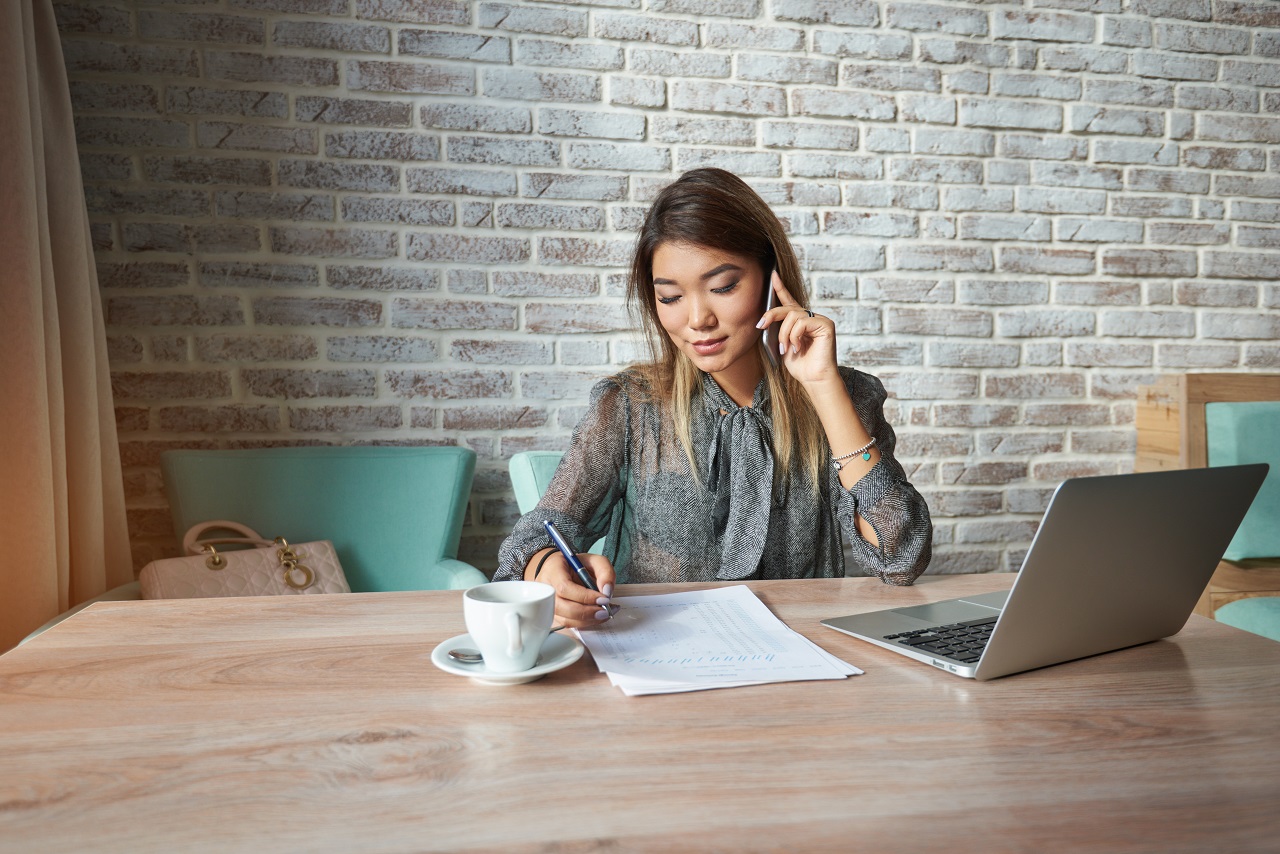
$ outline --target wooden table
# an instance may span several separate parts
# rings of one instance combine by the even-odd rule
[[[589,658],[528,686],[490,687],[441,672],[428,661],[434,645],[463,630],[460,592],[437,592],[97,604],[0,659],[0,851],[33,851],[666,851],[918,851],[947,844],[974,851],[1275,851],[1280,842],[1280,644],[1197,617],[1170,640],[985,683],[962,680],[819,626],[820,618],[1003,588],[1011,576],[928,578],[905,590],[864,579],[752,583],[758,595],[789,625],[867,672],[849,680],[772,685],[627,699],[596,671]],[[623,588],[622,594],[672,591],[664,586]]]

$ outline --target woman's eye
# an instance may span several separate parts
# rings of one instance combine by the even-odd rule
[[[657,301],[661,304],[665,305],[672,304],[680,298],[678,296],[674,296],[664,297],[658,296]]]
[[[726,294],[732,292],[739,284],[738,280],[721,287],[712,289],[712,292],[718,294]]]

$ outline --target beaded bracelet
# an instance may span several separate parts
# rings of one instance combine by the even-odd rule
[[[876,437],[872,437],[870,441],[861,448],[849,453],[842,455],[833,457],[832,462],[837,472],[841,470],[843,466],[841,462],[860,455],[864,461],[870,461],[870,451],[877,443]]]
[[[537,564],[536,566],[534,575],[532,580],[536,580],[546,561],[553,555],[558,553],[556,549],[553,548],[544,554]]]

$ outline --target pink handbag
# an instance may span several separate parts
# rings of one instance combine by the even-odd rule
[[[327,540],[291,545],[281,537],[269,541],[250,528],[231,521],[215,520],[196,524],[185,533],[183,544],[187,556],[153,561],[142,568],[139,579],[143,599],[193,598],[331,593],[350,593],[350,588],[331,542]],[[214,547],[220,544],[250,545],[254,548],[220,552]],[[211,530],[233,531],[241,536],[201,537]]]

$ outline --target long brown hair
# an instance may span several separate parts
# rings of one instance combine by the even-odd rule
[[[637,239],[628,282],[628,303],[646,336],[651,361],[635,366],[647,381],[649,392],[657,401],[669,407],[675,431],[697,478],[689,425],[693,401],[701,392],[701,373],[674,344],[658,318],[652,266],[655,250],[663,243],[689,244],[754,259],[763,271],[777,270],[785,287],[800,305],[807,308],[810,299],[795,253],[780,222],[762,198],[736,175],[720,169],[705,168],[689,171],[661,191],[648,212]],[[798,453],[816,490],[829,449],[821,425],[803,388],[784,368],[777,368],[764,356],[763,342],[757,346],[772,401],[773,443],[780,485]]]

